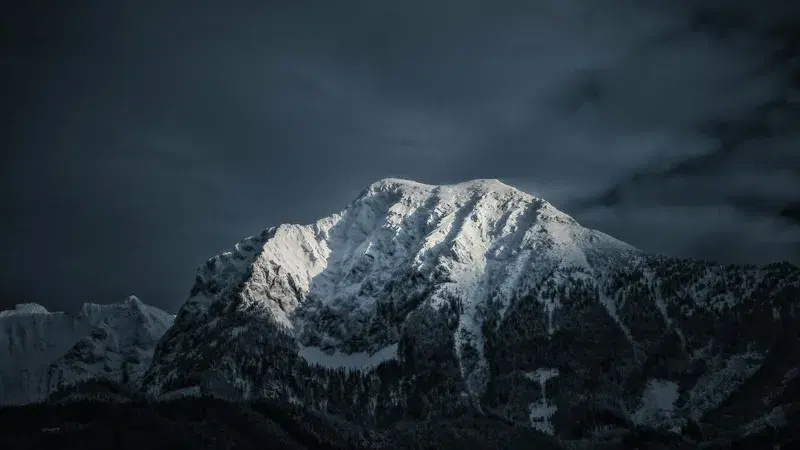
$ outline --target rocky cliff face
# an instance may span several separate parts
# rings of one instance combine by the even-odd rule
[[[473,413],[487,415],[564,438],[595,438],[631,423],[676,431],[702,423],[705,431],[726,430],[745,433],[780,423],[796,413],[800,370],[799,268],[784,263],[761,267],[728,266],[649,255],[600,232],[585,228],[550,204],[494,180],[480,180],[449,186],[432,186],[390,178],[373,184],[343,211],[310,225],[282,225],[240,242],[232,250],[210,259],[200,268],[191,295],[158,345],[142,385],[151,395],[175,395],[201,391],[233,399],[277,398],[305,405],[368,425]]]
[[[75,316],[59,312],[50,312],[40,305],[23,303],[12,310],[0,311],[0,404],[22,404],[42,400],[59,387],[94,378],[102,377],[118,382],[136,384],[149,365],[155,345],[172,323],[174,317],[164,311],[145,305],[134,296],[121,303],[108,305],[84,304]]]

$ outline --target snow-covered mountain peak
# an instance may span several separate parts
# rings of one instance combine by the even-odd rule
[[[396,179],[385,179],[372,184],[343,211],[308,225],[284,224],[237,243],[232,250],[212,258],[200,269],[191,295],[176,318],[177,330],[220,322],[222,311],[243,311],[272,321],[294,337],[298,353],[312,363],[330,365],[330,354],[360,357],[341,363],[352,369],[355,360],[376,363],[371,354],[389,358],[396,352],[402,318],[421,306],[437,310],[457,299],[462,305],[455,338],[459,360],[465,348],[473,348],[477,359],[464,367],[464,377],[470,378],[475,396],[481,392],[486,369],[482,354],[481,330],[484,318],[480,312],[493,304],[502,320],[513,298],[528,294],[560,268],[574,268],[588,274],[603,270],[609,261],[637,252],[634,248],[597,231],[586,229],[545,201],[496,180],[475,180],[457,184],[436,186]],[[374,323],[387,307],[396,312],[395,325],[377,328]],[[558,304],[546,304],[551,332],[556,326],[553,316]]]
[[[134,382],[149,365],[154,347],[160,338],[172,324],[174,316],[144,303],[132,296],[122,302],[103,305],[85,302],[76,314],[49,312],[40,305],[31,304],[19,305],[13,310],[0,312],[0,403],[23,403],[40,399],[61,385],[101,376],[125,382]]]
[[[277,269],[286,284],[286,299],[283,304],[257,302],[267,306],[279,322],[290,328],[296,328],[292,316],[300,303],[349,304],[368,309],[374,305],[375,294],[381,291],[389,280],[415,273],[433,282],[440,280],[461,288],[460,296],[485,298],[509,275],[530,263],[533,250],[539,258],[548,255],[552,259],[586,266],[588,262],[584,250],[604,245],[627,250],[632,248],[600,233],[584,229],[575,221],[546,202],[496,180],[475,180],[457,184],[437,186],[396,179],[384,179],[371,185],[341,213],[322,219],[311,225],[281,225],[261,245],[260,253],[252,257],[252,285],[261,290]],[[242,254],[241,258],[233,258],[245,266],[251,257]],[[507,280],[507,290],[514,290],[518,281]],[[228,265],[220,275],[236,268]]]
[[[39,304],[35,303],[23,303],[21,304],[17,304],[14,309],[0,311],[0,317],[23,314],[46,314],[50,312],[43,306]]]

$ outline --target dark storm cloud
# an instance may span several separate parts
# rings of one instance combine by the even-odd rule
[[[582,205],[597,207],[579,212],[589,222],[608,223],[609,206],[617,215],[610,227],[623,225],[621,217],[631,221],[651,220],[660,214],[661,218],[647,228],[665,237],[660,241],[652,241],[654,250],[687,256],[714,258],[734,262],[765,262],[783,259],[800,260],[798,204],[800,200],[800,135],[797,131],[800,123],[800,38],[798,22],[800,7],[797,2],[775,1],[742,4],[733,9],[730,2],[685,2],[676,4],[691,7],[692,29],[712,39],[715,44],[739,50],[750,50],[749,67],[737,78],[752,87],[767,80],[765,93],[752,97],[751,106],[743,108],[723,108],[716,114],[698,117],[690,123],[694,137],[706,137],[711,145],[706,152],[680,159],[664,166],[649,165],[622,178],[598,196],[592,197]],[[727,96],[739,95],[740,89],[726,87]],[[687,234],[682,223],[691,223],[694,231]]]
[[[198,264],[241,238],[281,222],[307,222],[336,211],[373,180],[392,175],[440,184],[480,177],[497,177],[549,199],[584,222],[649,250],[697,257],[754,261],[792,257],[798,234],[776,214],[797,184],[790,171],[794,135],[760,135],[748,141],[760,158],[755,165],[746,156],[719,158],[720,136],[706,131],[710,125],[752,120],[753,112],[786,93],[786,64],[763,57],[787,42],[774,21],[788,16],[779,4],[757,14],[720,13],[713,3],[608,1],[480,2],[476,1],[382,2],[185,3],[97,2],[60,11],[41,9],[8,14],[3,64],[8,81],[0,88],[12,105],[3,113],[8,130],[2,182],[10,200],[3,227],[3,302],[36,301],[64,309],[84,301],[109,302],[133,292],[147,301],[173,310],[183,301]],[[693,175],[665,176],[690,161],[708,161]],[[783,107],[768,123],[795,123]],[[756,26],[741,17],[758,17]]]

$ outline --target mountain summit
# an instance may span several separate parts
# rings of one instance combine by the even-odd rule
[[[486,414],[562,437],[585,437],[621,423],[634,423],[676,431],[691,421],[707,421],[711,426],[728,427],[732,408],[737,416],[735,427],[765,427],[782,407],[779,394],[794,385],[800,366],[797,349],[799,269],[787,264],[758,267],[726,266],[649,255],[607,235],[584,227],[543,200],[495,180],[478,180],[452,185],[435,186],[387,178],[371,185],[342,211],[309,225],[279,225],[247,239],[201,265],[189,298],[156,348],[153,363],[141,384],[152,395],[203,392],[234,399],[279,398],[370,425],[469,413]],[[768,399],[754,406],[753,398]]]

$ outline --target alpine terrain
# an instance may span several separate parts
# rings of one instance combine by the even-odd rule
[[[166,399],[206,395],[242,402],[270,401],[300,407],[373,430],[462,417],[484,418],[566,442],[613,442],[620,430],[638,427],[709,442],[777,432],[800,420],[800,269],[787,263],[764,266],[729,266],[648,254],[603,233],[586,228],[545,201],[494,180],[479,180],[453,185],[435,186],[388,178],[371,185],[342,211],[309,225],[281,225],[244,240],[201,266],[189,297],[158,344],[141,386],[145,394]],[[15,336],[13,349],[24,348],[25,377],[2,382],[22,387],[28,397],[45,393],[56,377],[74,377],[79,370],[99,370],[97,355],[104,353],[113,374],[127,358],[97,314],[74,320],[29,310],[0,318],[6,336]],[[170,320],[153,312],[152,327],[141,325],[143,340],[150,343]],[[117,308],[140,311],[142,306],[125,304]],[[57,372],[46,371],[58,356]],[[71,338],[53,341],[51,334]],[[136,312],[131,319],[150,316]]]
[[[13,310],[0,311],[0,404],[22,404],[44,400],[55,391],[86,380],[101,378],[134,386],[149,366],[155,345],[172,323],[174,316],[158,309],[144,304],[132,295],[122,303],[107,305],[85,303],[74,316],[61,312],[49,312],[39,304],[20,304]]]

